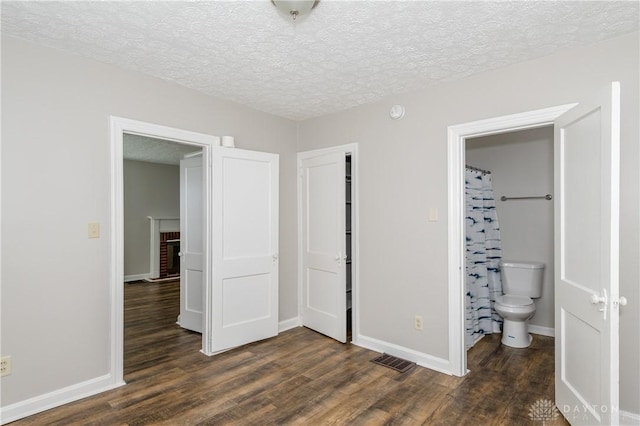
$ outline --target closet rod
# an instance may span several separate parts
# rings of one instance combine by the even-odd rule
[[[499,199],[502,201],[512,200],[525,199],[541,199],[552,200],[552,196],[551,194],[548,194],[540,196],[535,196],[515,197],[509,197],[503,196]]]
[[[468,169],[472,171],[475,171],[480,172],[486,174],[491,174],[491,171],[486,170],[474,167],[467,165],[466,164],[466,169]]]

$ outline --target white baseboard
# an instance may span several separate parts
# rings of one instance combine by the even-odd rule
[[[635,426],[640,425],[640,414],[633,413],[620,410],[619,414],[620,420],[620,425],[629,426]]]
[[[290,319],[279,322],[278,328],[279,332],[282,332],[301,326],[300,319],[299,317],[295,317]]]
[[[151,274],[148,273],[144,274],[124,275],[124,282],[128,282],[144,280],[149,278]]]
[[[352,343],[358,346],[378,352],[382,352],[414,362],[423,367],[431,369],[445,374],[452,375],[451,368],[449,360],[443,359],[394,344],[366,336],[359,335],[354,337]]]
[[[125,385],[124,381],[115,383],[111,375],[106,375],[76,384],[19,402],[0,408],[0,424],[6,424],[31,415],[78,400]]]
[[[555,329],[553,328],[545,327],[529,324],[528,325],[528,330],[530,333],[551,337],[555,337]]]

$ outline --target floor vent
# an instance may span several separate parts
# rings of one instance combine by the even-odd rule
[[[415,362],[412,362],[384,353],[383,354],[370,361],[372,362],[389,368],[390,368],[399,372],[403,373],[408,371],[416,365]]]

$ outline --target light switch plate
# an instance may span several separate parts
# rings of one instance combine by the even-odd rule
[[[428,219],[430,222],[434,222],[438,221],[438,209],[436,208],[429,208]]]
[[[100,238],[100,224],[96,222],[93,222],[88,224],[88,238]]]

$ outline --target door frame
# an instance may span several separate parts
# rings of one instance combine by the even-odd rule
[[[465,152],[466,139],[477,137],[529,129],[553,125],[555,119],[578,104],[573,103],[558,106],[459,124],[448,126],[448,261],[449,351],[449,370],[453,375],[461,377],[468,373],[466,351],[464,340],[465,302],[465,285],[464,272],[465,258],[464,235],[464,186]]]
[[[202,352],[209,355],[210,339],[211,308],[209,303],[211,291],[211,255],[212,230],[210,225],[212,212],[211,199],[211,163],[212,147],[220,143],[219,137],[110,115],[111,151],[110,178],[111,182],[110,201],[110,315],[111,340],[110,345],[110,368],[115,381],[123,384],[124,342],[124,233],[123,141],[125,133],[172,141],[201,148],[205,163],[203,176],[204,194],[203,202],[204,208],[204,241],[203,254],[205,258],[204,265],[204,320],[202,338]]]
[[[301,169],[302,160],[328,154],[336,153],[351,154],[351,166],[352,184],[351,188],[352,206],[352,237],[351,241],[352,247],[352,261],[353,265],[352,272],[352,336],[351,343],[358,344],[360,335],[359,322],[360,307],[359,300],[359,251],[359,166],[358,143],[351,143],[342,145],[308,151],[298,152],[296,165],[297,185],[297,218],[298,244],[297,248],[298,256],[297,276],[298,280],[298,325],[302,327],[302,309],[303,303],[302,296],[303,276],[302,253],[303,247],[302,236],[303,228],[301,187],[302,181]]]

